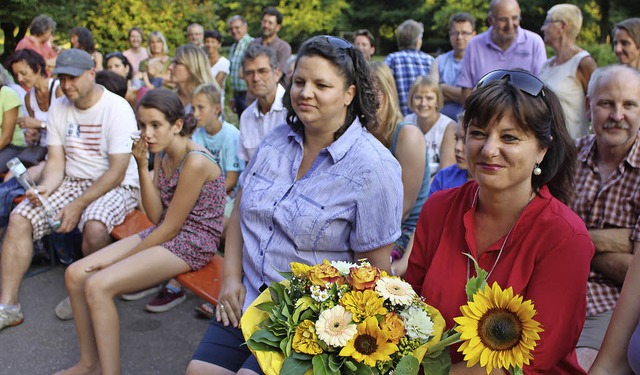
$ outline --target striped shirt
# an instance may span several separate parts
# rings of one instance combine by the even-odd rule
[[[431,66],[435,60],[433,57],[421,51],[414,49],[407,49],[389,54],[385,59],[385,64],[389,66],[393,73],[396,84],[401,110],[404,117],[411,112],[408,105],[408,96],[409,90],[415,79],[419,76],[428,76],[430,71]]]
[[[336,141],[321,151],[310,170],[301,179],[296,179],[304,153],[302,136],[292,131],[288,125],[277,126],[265,137],[240,178],[240,183],[243,189],[240,208],[243,251],[244,284],[247,290],[244,309],[259,295],[261,287],[283,279],[277,271],[290,271],[290,262],[299,262],[312,265],[328,260],[354,261],[359,258],[358,254],[390,244],[400,236],[403,196],[400,165],[388,150],[356,120]]]
[[[229,76],[230,82],[230,86],[234,92],[242,92],[247,90],[247,88],[245,80],[239,76],[240,69],[242,68],[242,64],[245,52],[250,43],[254,38],[247,34],[239,41],[232,44],[229,55],[230,67],[230,72]]]
[[[633,230],[629,239],[633,242],[640,241],[640,176],[640,135],[637,136],[634,144],[626,157],[606,181],[601,181],[596,159],[596,144],[594,134],[581,138],[578,142],[578,163],[576,173],[576,197],[572,203],[571,207],[582,219],[588,229],[629,228]],[[587,292],[588,296],[587,315],[591,316],[614,309],[619,296],[620,289],[616,286],[614,282],[602,274],[592,271],[588,279]]]

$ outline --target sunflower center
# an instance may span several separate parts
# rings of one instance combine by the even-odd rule
[[[377,342],[375,338],[367,334],[363,334],[358,336],[355,340],[354,344],[354,348],[360,353],[365,355],[369,355],[377,351]]]
[[[523,329],[521,321],[516,314],[506,309],[498,308],[493,308],[486,312],[481,318],[478,323],[478,330],[479,336],[483,344],[488,348],[495,351],[509,350],[517,345],[520,341]]]

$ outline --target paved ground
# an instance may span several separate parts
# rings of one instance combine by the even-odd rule
[[[78,361],[78,345],[73,321],[59,321],[53,311],[56,305],[66,294],[63,280],[64,266],[57,266],[53,269],[26,279],[21,290],[20,296],[26,321],[21,325],[0,331],[0,375],[16,374],[21,375],[31,375],[50,374],[73,365]],[[184,374],[186,367],[208,324],[207,320],[197,318],[193,308],[199,304],[198,296],[189,293],[187,300],[169,312],[158,314],[147,313],[144,309],[149,297],[136,301],[126,302],[118,299],[117,303],[121,321],[121,338],[122,374]]]

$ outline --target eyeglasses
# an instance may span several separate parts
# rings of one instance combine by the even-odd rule
[[[448,34],[452,37],[457,37],[459,36],[468,37],[472,35],[472,32],[463,31],[461,32],[452,31]]]
[[[476,90],[492,82],[505,79],[518,89],[534,97],[541,95],[544,97],[544,83],[539,78],[532,74],[524,71],[502,70],[497,70],[490,72],[483,76],[476,86]]]
[[[545,19],[543,24],[546,25],[551,23],[564,22],[561,20]]]

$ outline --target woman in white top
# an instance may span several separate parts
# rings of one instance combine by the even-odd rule
[[[227,77],[230,72],[230,61],[225,57],[221,55],[219,50],[222,45],[222,35],[216,30],[206,30],[204,33],[204,42],[205,48],[208,53],[209,61],[211,68],[211,72],[221,89],[221,99],[223,108],[224,108],[225,96],[225,86]]]
[[[45,61],[42,56],[31,50],[25,49],[14,52],[7,61],[6,65],[11,71],[17,83],[26,89],[25,104],[27,113],[17,119],[16,123],[23,129],[28,146],[34,147],[32,157],[27,164],[31,165],[43,159],[46,153],[47,139],[46,135],[48,111],[54,99],[63,95],[58,81],[47,77]],[[38,171],[31,170],[29,172],[37,175]],[[40,150],[34,148],[39,146]]]
[[[439,112],[442,108],[444,104],[443,95],[438,83],[425,76],[419,76],[413,83],[409,91],[409,97],[408,104],[410,109],[414,112],[406,116],[405,120],[417,125],[422,131],[425,137],[427,148],[429,155],[430,172],[432,177],[439,170],[455,163],[454,147],[455,141],[455,135],[452,127],[447,130],[449,124],[455,121]]]
[[[565,117],[567,128],[572,138],[577,139],[588,134],[589,126],[586,118],[585,99],[589,80],[593,72],[598,66],[589,53],[576,45],[576,40],[582,25],[582,15],[580,10],[577,6],[570,4],[558,4],[549,9],[547,16],[541,29],[544,34],[544,42],[555,50],[555,56],[546,61],[543,66],[540,75],[541,80],[554,91],[560,100]]]

